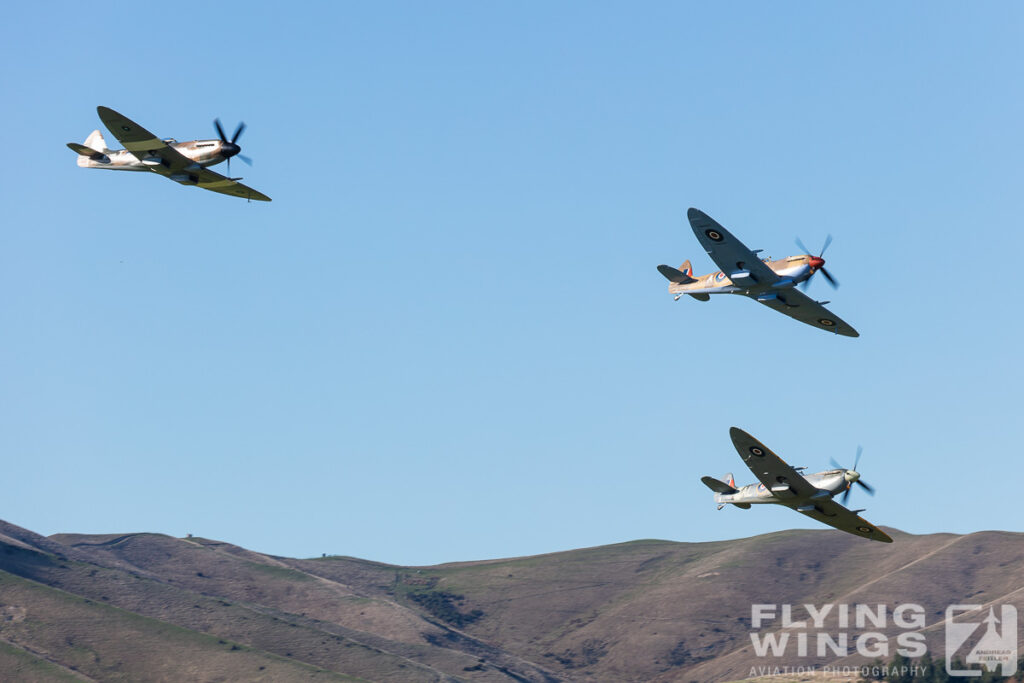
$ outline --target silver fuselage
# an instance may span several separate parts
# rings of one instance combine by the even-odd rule
[[[743,486],[736,493],[730,494],[715,493],[715,502],[719,504],[735,503],[748,504],[787,504],[773,493],[762,483]],[[804,476],[807,482],[825,494],[831,497],[847,489],[849,484],[846,474],[849,470],[843,469],[834,469]],[[777,484],[781,487],[786,487],[786,482],[781,481]]]
[[[119,150],[104,150],[107,160],[97,160],[83,156],[79,156],[79,166],[87,168],[99,168],[111,170],[132,171],[148,171],[149,167],[160,164],[161,160],[156,157],[139,157],[126,149]],[[198,140],[179,143],[171,139],[165,139],[165,143],[203,168],[215,165],[224,161],[228,158],[222,154],[223,142],[219,140]]]

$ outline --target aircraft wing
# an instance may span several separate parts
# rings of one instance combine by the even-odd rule
[[[754,253],[741,242],[705,213],[695,208],[690,208],[686,214],[695,235],[703,247],[722,272],[736,284],[742,286],[745,280],[752,285],[769,285],[778,281],[780,277]]]
[[[260,201],[272,201],[269,197],[232,179],[200,166],[179,152],[173,147],[133,121],[113,110],[99,105],[97,111],[104,124],[125,148],[145,164],[149,170],[186,185],[193,185],[222,194]]]
[[[840,530],[872,540],[889,543],[893,542],[892,538],[879,529],[839,503],[829,498],[814,502],[814,509],[809,511],[801,511],[807,516]]]
[[[253,200],[270,202],[271,198],[231,178],[226,177],[208,169],[204,168],[193,174],[197,178],[197,182],[188,184],[194,184],[200,188],[227,195]]]
[[[820,491],[762,443],[741,429],[732,426],[730,434],[735,448],[752,472],[782,503],[789,499],[808,499]]]
[[[136,157],[142,160],[148,157],[159,158],[164,167],[172,171],[181,171],[193,162],[162,140],[138,124],[110,108],[100,106],[96,109],[101,120],[119,142]]]
[[[750,296],[765,305],[788,316],[812,326],[849,337],[858,337],[859,333],[853,328],[822,305],[813,300],[794,287],[790,287],[774,293],[774,298]]]

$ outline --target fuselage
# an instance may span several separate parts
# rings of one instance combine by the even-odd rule
[[[715,502],[721,504],[731,503],[752,504],[776,504],[791,505],[792,501],[785,502],[775,495],[762,483],[743,486],[734,494],[715,493]],[[840,469],[833,469],[813,474],[803,475],[806,480],[818,490],[826,493],[831,497],[847,489],[850,483],[846,474],[852,470]],[[784,485],[784,481],[779,484]]]
[[[90,168],[100,168],[112,170],[133,171],[148,171],[149,167],[161,163],[159,158],[140,157],[127,150],[105,150],[106,160],[99,160],[79,155],[79,166]],[[209,167],[225,161],[228,157],[222,153],[225,143],[219,139],[178,142],[173,139],[163,139],[166,144],[202,167]]]
[[[810,278],[824,262],[821,258],[810,255],[798,255],[776,260],[762,259],[762,262],[778,275],[780,280],[770,285],[735,284],[724,272],[720,271],[697,277],[690,273],[685,273],[696,281],[685,284],[671,282],[669,290],[672,294],[714,293],[726,293],[747,294],[758,291],[790,288]]]

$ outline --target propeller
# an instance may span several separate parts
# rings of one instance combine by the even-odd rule
[[[241,147],[236,143],[246,126],[245,122],[240,122],[231,139],[229,141],[218,118],[214,120],[214,126],[222,143],[221,154],[226,158],[228,175],[230,178],[230,165],[231,157],[236,156],[248,165],[252,166],[252,161],[249,157],[240,154]]]
[[[812,256],[810,260],[811,272],[812,276],[817,271],[821,272],[829,283],[834,289],[838,287],[838,283],[824,267],[825,262],[822,256],[832,241],[833,237],[829,233],[817,257]],[[797,245],[804,253],[809,254],[813,253],[802,243],[798,236],[795,240]],[[806,289],[809,285],[810,277],[802,283],[801,288]]]
[[[844,476],[847,482],[847,486],[841,500],[844,506],[851,492],[852,485],[855,483],[865,489],[868,494],[874,496],[875,489],[860,479],[860,474],[856,470],[863,451],[862,447],[858,446],[853,468],[846,469],[833,458],[830,460],[834,468],[846,470]]]

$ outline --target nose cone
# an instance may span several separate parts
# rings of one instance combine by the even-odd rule
[[[844,476],[847,481],[851,484],[855,482],[860,478],[860,474],[853,470],[847,470]]]
[[[815,257],[811,256],[809,260],[809,264],[813,271],[821,268],[825,263],[824,259],[820,257]]]
[[[234,143],[230,142],[222,142],[221,152],[222,156],[227,157],[231,157],[236,155],[240,153],[240,146]]]

